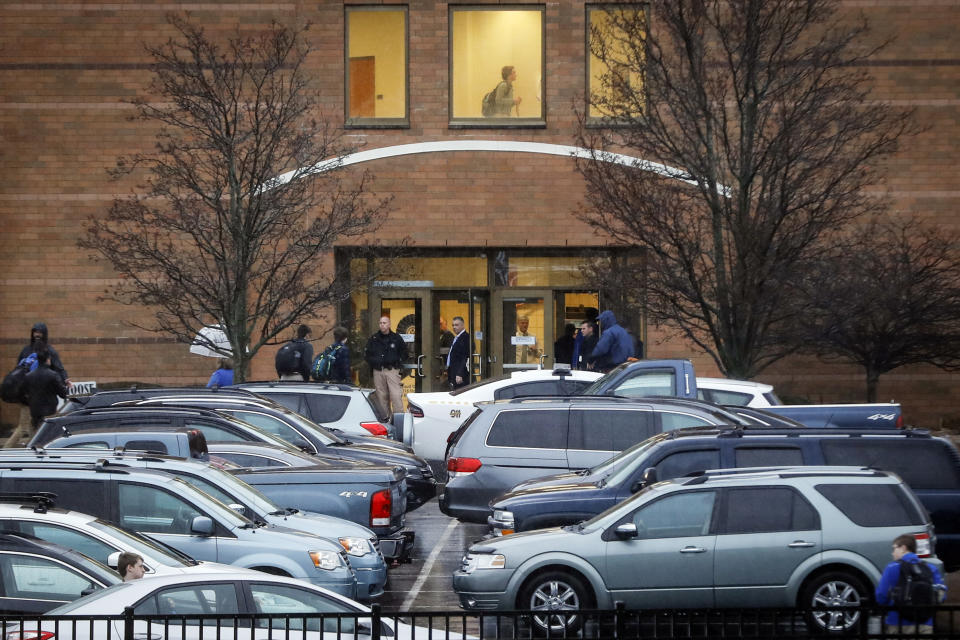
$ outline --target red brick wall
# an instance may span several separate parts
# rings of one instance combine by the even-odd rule
[[[12,363],[33,322],[44,319],[73,379],[105,382],[131,380],[169,384],[205,382],[216,361],[189,355],[185,344],[157,343],[154,335],[129,326],[150,321],[145,311],[97,300],[115,276],[75,247],[83,219],[104,213],[112,198],[135,189],[135,181],[111,182],[105,173],[118,156],[151,148],[152,128],[127,119],[134,112],[121,101],[144,94],[149,77],[142,42],[160,42],[171,34],[164,15],[171,8],[188,10],[212,32],[257,27],[272,19],[312,21],[311,38],[319,50],[312,58],[326,114],[343,118],[343,2],[167,2],[64,3],[51,1],[36,3],[5,2],[0,8],[0,224],[0,362]],[[401,157],[369,163],[378,193],[395,195],[395,209],[381,235],[386,238],[410,237],[417,246],[598,246],[604,242],[573,214],[585,195],[568,158],[528,154],[459,152]],[[897,39],[869,68],[877,79],[876,98],[915,108],[927,130],[906,143],[877,190],[890,190],[899,212],[919,214],[956,228],[960,188],[960,53],[956,45],[960,22],[958,0],[902,1],[845,1],[844,11],[865,12],[879,40],[892,35]],[[410,128],[401,130],[350,130],[347,135],[367,149],[424,141],[491,139],[571,144],[574,121],[571,105],[584,88],[584,3],[576,0],[546,3],[547,125],[545,129],[461,130],[448,128],[447,3],[410,1]],[[935,425],[941,418],[960,415],[957,376],[915,366],[882,377],[879,395],[902,400],[917,423]],[[863,377],[853,368],[799,361],[773,366],[759,378],[776,384],[781,392],[825,400],[859,400]],[[692,356],[701,372],[716,373],[712,362],[650,328],[649,356]],[[271,348],[257,358],[252,375],[264,379],[272,374]],[[12,421],[11,408],[4,406],[0,421]]]

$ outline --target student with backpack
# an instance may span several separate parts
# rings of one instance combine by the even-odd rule
[[[349,333],[345,327],[339,326],[333,329],[334,342],[326,348],[313,362],[311,369],[311,376],[313,380],[321,382],[329,382],[351,384],[350,350],[347,341]]]
[[[48,342],[48,328],[44,322],[37,322],[31,327],[30,342],[22,348],[16,360],[16,367],[7,377],[13,375],[18,369],[22,369],[21,363],[33,356],[43,347],[49,355],[49,368],[57,372],[68,389],[71,384],[70,380],[57,352]],[[23,399],[18,386],[15,393],[9,400],[5,397],[4,399],[10,402],[19,402],[21,406],[18,424],[3,446],[7,447],[16,446],[23,435],[31,433],[31,411]],[[36,366],[35,362],[28,364],[28,369],[33,370]],[[19,383],[21,385],[26,372],[18,372],[22,377]]]
[[[313,360],[313,346],[307,339],[311,333],[310,327],[306,325],[300,325],[297,330],[297,337],[283,345],[278,351],[275,357],[275,368],[279,379],[283,381],[310,381],[310,367]]]
[[[913,535],[905,534],[895,538],[892,544],[893,561],[885,568],[875,594],[877,604],[892,607],[884,621],[886,634],[929,635],[933,634],[933,619],[934,607],[945,599],[946,589],[943,579],[936,567],[923,561],[916,555],[917,545]]]

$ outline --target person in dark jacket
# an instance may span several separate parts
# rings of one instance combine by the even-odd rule
[[[403,365],[407,358],[406,345],[401,336],[391,330],[391,322],[389,316],[382,316],[379,321],[379,330],[370,337],[367,343],[364,356],[372,371],[377,400],[381,410],[381,420],[388,421],[392,415],[403,411],[401,380],[403,376]]]
[[[300,325],[297,330],[297,337],[284,345],[278,353],[275,366],[279,380],[310,381],[310,368],[313,361],[313,345],[306,339],[313,333],[308,325]],[[286,358],[280,353],[286,351],[292,352],[295,356],[285,363]]]
[[[895,604],[892,591],[898,586],[901,568],[900,563],[917,564],[923,561],[916,555],[917,547],[915,536],[909,534],[903,534],[894,539],[892,546],[892,556],[893,560],[884,570],[875,592],[876,602],[881,605],[890,606]],[[923,621],[911,621],[895,610],[891,610],[886,616],[884,622],[886,626],[885,634],[899,634],[904,636],[929,635],[933,632],[933,616]],[[936,566],[928,563],[933,574],[935,586],[939,592],[941,602],[945,599],[946,589],[943,579]]]
[[[599,317],[601,335],[588,360],[592,369],[606,373],[632,356],[634,352],[633,342],[625,329],[618,324],[614,313],[610,310],[604,310]]]
[[[598,340],[598,335],[599,331],[596,323],[586,320],[581,323],[579,335],[580,343],[575,345],[574,354],[574,367],[581,370],[587,370],[589,359]]]
[[[27,439],[31,438],[43,418],[56,412],[58,404],[58,397],[66,399],[68,391],[60,373],[50,368],[50,356],[48,351],[41,347],[37,354],[38,366],[24,378],[24,395],[28,402],[31,415],[31,433],[27,434]]]
[[[344,326],[338,326],[333,329],[334,345],[340,345],[336,352],[336,356],[331,367],[329,381],[337,383],[348,384],[352,384],[352,377],[350,357],[350,351],[347,341],[349,336],[349,332]]]
[[[574,324],[568,322],[564,329],[564,335],[557,339],[554,344],[554,362],[557,364],[571,364],[572,360],[575,343],[575,336],[576,328]]]
[[[583,326],[584,322],[591,324],[594,330],[594,343],[599,336],[599,332],[596,328],[595,321],[599,313],[597,309],[592,307],[583,309],[586,317],[585,321],[581,323],[581,328],[577,333],[574,340],[574,345],[571,360],[572,368],[579,369],[586,369],[586,359],[583,353],[582,348],[585,337]]]
[[[448,383],[451,389],[456,389],[467,385],[471,379],[468,364],[470,356],[470,336],[465,330],[464,318],[457,316],[453,319],[453,330],[456,335],[448,353],[446,363]]]
[[[69,388],[71,382],[56,350],[48,344],[48,329],[46,324],[42,322],[36,322],[31,329],[30,342],[20,350],[15,365],[39,349],[45,347],[49,355],[49,367],[59,373],[64,384]],[[17,446],[20,440],[31,431],[31,415],[29,406],[24,403],[21,407],[17,426],[4,444],[5,447]]]

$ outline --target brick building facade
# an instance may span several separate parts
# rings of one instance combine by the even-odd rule
[[[36,320],[44,320],[73,380],[136,381],[163,384],[205,383],[215,361],[188,354],[186,346],[130,326],[150,321],[145,311],[96,300],[115,275],[75,246],[85,218],[103,213],[114,197],[131,192],[135,184],[111,181],[106,173],[118,156],[151,148],[154,132],[129,118],[134,112],[124,101],[143,93],[150,77],[144,42],[159,43],[173,34],[165,18],[168,11],[187,11],[211,33],[253,28],[274,19],[311,21],[310,40],[319,49],[312,59],[326,115],[342,123],[346,112],[345,22],[351,8],[402,7],[408,27],[407,48],[408,95],[402,126],[350,128],[348,134],[367,151],[395,149],[400,145],[425,144],[417,153],[389,154],[363,163],[376,176],[375,192],[395,197],[393,210],[379,237],[389,241],[409,237],[416,248],[439,258],[481,254],[492,262],[498,250],[514,251],[528,262],[575,255],[584,248],[603,248],[606,242],[575,214],[586,193],[570,158],[553,153],[574,141],[574,103],[585,92],[587,6],[580,0],[502,5],[478,2],[462,6],[534,9],[542,17],[542,63],[537,84],[539,113],[523,126],[474,128],[458,124],[458,108],[450,96],[453,4],[414,0],[404,4],[332,2],[240,2],[5,2],[0,8],[0,129],[2,177],[0,200],[0,355],[11,364]],[[908,142],[885,170],[897,211],[921,214],[949,228],[958,225],[960,145],[960,0],[846,0],[842,11],[863,11],[879,38],[895,36],[893,43],[869,63],[878,99],[914,108],[927,130]],[[909,367],[881,377],[879,397],[902,400],[909,420],[927,426],[960,417],[959,376],[926,367]],[[820,401],[857,401],[862,397],[863,379],[858,369],[796,360],[771,366],[758,379],[775,384],[780,393]],[[649,357],[692,356],[688,346],[666,341],[656,326],[643,327]],[[272,350],[264,349],[253,364],[252,379],[272,377]],[[494,291],[486,309],[506,326],[503,298]],[[425,327],[434,326],[445,307],[426,301]],[[692,354],[699,371],[712,375],[716,370],[707,358]],[[13,421],[12,407],[3,406],[2,422]],[[536,291],[557,291],[546,279]],[[451,150],[437,151],[433,143],[447,143]],[[571,296],[585,287],[567,287]],[[369,328],[357,319],[357,332]]]

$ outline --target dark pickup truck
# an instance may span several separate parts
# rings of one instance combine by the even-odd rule
[[[665,396],[692,399],[698,399],[697,381],[692,362],[684,359],[665,359],[661,360],[643,360],[623,363],[596,381],[583,391],[583,395],[611,395],[635,397],[644,396]],[[881,429],[903,427],[901,407],[898,403],[872,403],[866,404],[795,405],[777,405],[765,407],[766,411],[790,418],[810,427]]]

